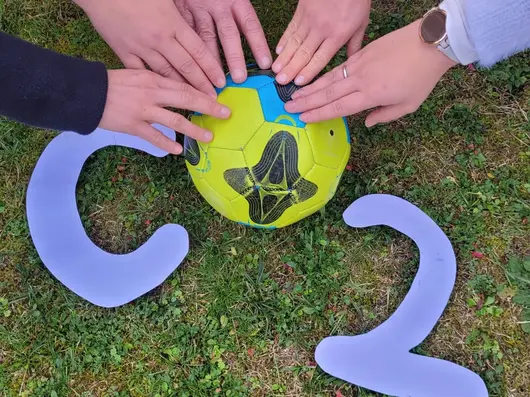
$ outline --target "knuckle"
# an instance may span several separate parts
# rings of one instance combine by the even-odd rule
[[[301,98],[302,105],[304,109],[312,107],[313,101],[311,96],[306,96]],[[298,101],[300,101],[299,99]]]
[[[186,59],[179,65],[178,70],[183,74],[188,74],[192,72],[193,70],[194,63],[192,59]]]
[[[170,120],[171,126],[173,128],[176,130],[180,130],[181,126],[182,128],[184,118],[179,114],[175,113],[173,113]]]
[[[311,59],[312,58],[312,54],[310,52],[306,47],[302,45],[299,49],[298,51],[298,55],[301,60],[307,64]]]
[[[158,72],[161,76],[166,77],[166,78],[171,76],[173,73],[173,67],[169,64],[163,64],[165,65],[162,65],[158,68]]]
[[[293,19],[288,25],[287,31],[296,31],[298,28],[298,22]]]
[[[202,27],[198,29],[198,34],[201,39],[206,42],[210,41],[214,41],[218,38],[215,32],[211,27],[203,26]]]
[[[260,31],[261,27],[260,23],[256,18],[255,16],[250,13],[249,13],[244,17],[243,22],[243,27],[245,32],[248,33],[256,33]]]
[[[237,28],[233,20],[226,18],[224,18],[223,22],[220,24],[219,31],[221,35],[222,36],[226,38],[231,38],[238,37],[239,33]]]
[[[343,72],[341,68],[339,67],[333,70],[331,74],[331,81],[335,82],[340,80],[343,76]]]
[[[181,101],[185,104],[190,103],[194,100],[194,96],[190,89],[187,85],[183,85],[183,86],[180,92],[181,97]]]
[[[300,47],[302,45],[303,41],[302,37],[298,34],[293,34],[290,38],[290,40],[296,47]]]
[[[338,100],[333,103],[333,110],[335,114],[340,114],[343,112],[344,106],[343,100]]]
[[[152,131],[151,134],[152,143],[155,143],[153,144],[158,145],[162,139],[161,135],[162,134],[156,131]]]
[[[203,59],[207,53],[207,49],[205,44],[202,40],[199,44],[193,49],[191,54],[193,58],[198,59]]]
[[[208,81],[202,80],[201,82],[195,85],[195,88],[202,92],[208,87],[209,83]]]
[[[317,51],[313,56],[314,61],[319,65],[326,64],[327,62],[326,57],[319,51]]]
[[[327,87],[325,91],[326,99],[329,103],[331,101],[334,96],[334,89],[331,85],[330,87]]]

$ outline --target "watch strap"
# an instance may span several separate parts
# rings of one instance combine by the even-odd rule
[[[448,35],[446,35],[445,39],[440,42],[440,44],[438,44],[437,48],[448,57],[455,62],[459,64],[460,62],[458,58],[450,45]]]
[[[463,11],[461,1],[459,0],[443,0],[439,7],[441,9],[445,11],[447,15],[446,26],[447,40],[449,45],[447,45],[448,49],[439,47],[440,51],[446,53],[445,50],[449,52],[449,57],[459,63],[465,65],[472,64],[478,60],[478,55],[468,35],[465,15]]]

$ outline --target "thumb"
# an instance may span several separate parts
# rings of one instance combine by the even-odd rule
[[[347,44],[347,54],[348,58],[350,57],[360,50],[362,46],[362,43],[364,36],[365,29],[358,29],[354,34]]]
[[[405,110],[403,105],[391,105],[389,106],[381,107],[371,112],[367,117],[365,123],[366,127],[369,128],[375,126],[376,124],[389,122],[397,119],[401,117],[407,113]]]

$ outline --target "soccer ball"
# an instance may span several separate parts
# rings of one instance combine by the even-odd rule
[[[211,206],[226,218],[249,226],[265,228],[281,228],[296,222],[314,213],[323,207],[334,195],[350,155],[350,138],[347,124],[343,118],[314,124],[304,124],[296,114],[287,113],[283,107],[298,87],[293,84],[283,86],[276,83],[274,72],[250,68],[247,81],[238,85],[228,75],[226,87],[218,92],[218,101],[228,106],[233,113],[228,120],[217,119],[206,115],[196,114],[191,117],[192,123],[212,131],[214,138],[208,145],[185,136],[184,151],[187,168],[198,191]]]

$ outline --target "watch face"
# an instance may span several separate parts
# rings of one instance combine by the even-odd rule
[[[447,17],[445,11],[438,9],[436,9],[426,14],[421,25],[421,36],[424,41],[429,44],[438,44],[442,40],[443,40],[446,34],[446,21]]]

